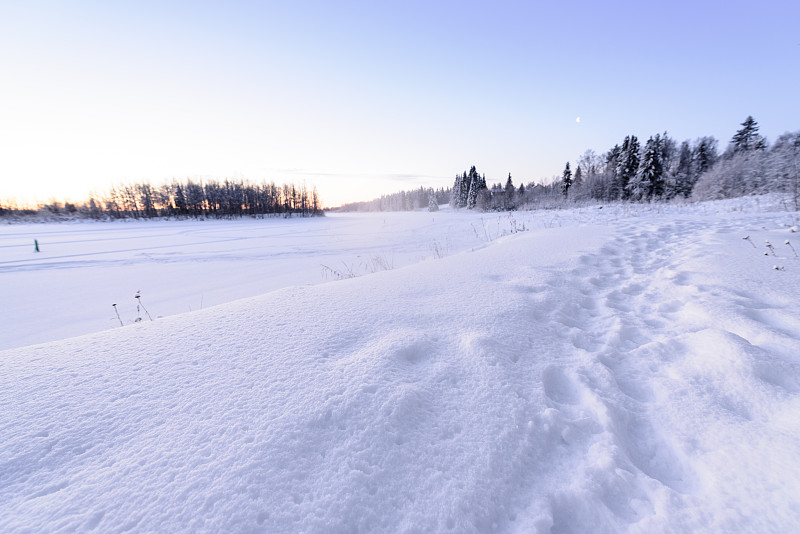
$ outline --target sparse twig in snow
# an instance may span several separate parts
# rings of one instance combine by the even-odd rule
[[[153,320],[148,311],[142,303],[141,300],[140,290],[138,290],[135,295],[135,299],[137,300],[137,312],[139,311],[139,307],[144,310],[147,316],[152,323]],[[141,321],[141,317],[137,317],[138,321]]]
[[[527,230],[523,221],[519,226],[512,212],[509,215],[509,219],[511,231],[510,230],[511,234],[515,234],[520,232]]]
[[[115,302],[112,306],[113,307],[115,311],[121,326],[124,326],[117,308],[117,306]]]
[[[323,264],[321,264],[322,268],[322,273],[325,278],[329,276],[335,277],[335,278],[340,280],[350,278],[354,278],[357,276],[353,271],[352,267],[348,267],[345,263],[344,266],[344,270],[340,271]]]
[[[491,241],[491,238],[490,238],[484,221],[482,217],[481,219],[482,227],[484,233],[484,237],[481,236],[473,223],[471,223],[471,225],[477,238],[480,240],[487,242],[487,243]]]
[[[434,259],[441,259],[446,256],[446,251],[444,247],[440,244],[438,240],[434,239],[431,249]]]
[[[751,240],[749,235],[747,235],[742,238],[743,239],[749,242],[753,247],[757,249],[757,247]]]
[[[766,246],[771,254],[774,256],[776,256],[774,249],[774,248],[768,240],[766,240]],[[767,255],[767,253],[764,254]]]
[[[785,244],[789,246],[792,250],[796,258],[798,255],[796,251],[788,239],[786,241],[785,239]]]
[[[389,261],[385,256],[381,255],[377,255],[372,258],[368,267],[372,273],[377,273],[375,272],[390,270],[394,268],[393,260]]]

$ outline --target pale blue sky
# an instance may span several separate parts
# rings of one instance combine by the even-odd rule
[[[724,146],[746,115],[753,115],[770,141],[786,130],[800,130],[800,9],[797,2],[467,2],[314,2],[47,2],[0,1],[0,199],[82,198],[92,189],[102,190],[122,181],[239,177],[316,184],[326,204],[367,199],[401,189],[450,185],[454,175],[474,164],[491,181],[502,181],[510,171],[516,182],[547,181],[589,148],[601,153],[631,133],[643,138],[665,130],[678,140],[713,134]]]

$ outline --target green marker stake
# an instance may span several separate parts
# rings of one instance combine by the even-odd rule
[[[38,241],[37,239],[34,240],[35,248],[35,252],[40,252],[39,248]]]

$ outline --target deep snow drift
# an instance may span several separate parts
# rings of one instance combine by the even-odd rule
[[[492,240],[488,246],[361,277],[312,286],[294,286],[210,308],[61,341],[0,352],[0,531],[155,532],[788,532],[800,529],[800,265],[787,241],[799,249],[796,214],[764,211],[752,199],[684,207],[615,207],[558,213],[518,214],[532,230]],[[441,213],[438,224],[472,229],[479,216]]]

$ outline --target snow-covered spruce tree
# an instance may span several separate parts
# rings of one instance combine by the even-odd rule
[[[647,198],[647,194],[650,188],[650,183],[648,173],[641,168],[644,163],[644,157],[642,157],[640,163],[640,167],[634,175],[627,181],[625,198],[636,201]],[[647,158],[650,159],[650,154],[647,154]],[[652,137],[648,142],[652,141]]]
[[[437,201],[435,192],[431,189],[428,202],[428,211],[431,212],[435,212],[439,210],[438,202]]]
[[[711,136],[707,136],[698,139],[695,144],[692,155],[693,159],[694,181],[696,184],[697,179],[704,173],[708,171],[719,159],[718,152],[718,140]]]
[[[635,201],[638,201],[646,197],[646,192],[649,188],[649,183],[645,182],[646,178],[643,174],[637,172],[627,183],[624,198]]]
[[[743,123],[741,123],[742,128],[735,133],[731,141],[732,154],[767,149],[767,142],[765,138],[758,133],[759,128],[752,116],[748,116]]]
[[[707,136],[696,139],[692,152],[692,170],[689,195],[692,195],[695,187],[701,177],[706,173],[712,169],[719,159],[718,148],[718,142],[713,136]]]
[[[471,190],[474,183],[475,188],[474,192],[476,199],[481,190],[486,188],[485,179],[481,177],[477,171],[475,166],[471,166],[469,171],[456,176],[451,194],[450,204],[455,208],[467,207],[471,208],[475,207],[475,202],[470,202],[471,194]]]
[[[640,145],[636,136],[632,135],[625,138],[621,147],[617,164],[616,177],[616,182],[613,186],[614,194],[619,193],[619,196],[613,199],[620,198],[626,199],[629,198],[630,189],[628,185],[630,181],[634,179],[638,170],[639,162]]]
[[[568,161],[562,174],[561,185],[561,190],[564,197],[568,197],[569,191],[573,183],[572,177],[572,173],[570,169],[570,165]]]
[[[466,178],[466,172],[462,175],[458,175],[457,173],[454,183],[451,194],[451,199],[450,203],[453,208],[460,208],[466,205],[465,201],[462,205],[462,198],[464,198],[464,192],[465,184],[467,177]]]
[[[673,196],[681,196],[687,199],[691,193],[693,185],[693,173],[694,175],[692,152],[689,141],[683,141],[680,146],[678,153],[678,158],[674,174],[674,183]]]
[[[479,188],[480,188],[480,180],[476,172],[471,177],[469,189],[467,199],[467,209],[474,209],[476,206]]]
[[[481,197],[487,189],[485,175],[480,175],[473,165],[470,171],[469,177],[470,181],[470,186],[467,199],[467,207],[470,209],[477,208],[484,211],[486,203],[481,201]]]
[[[470,167],[469,173],[466,175],[465,187],[463,191],[463,196],[462,201],[464,206],[467,206],[469,202],[469,198],[470,188],[474,181],[479,189],[479,183],[480,177],[474,165]]]
[[[516,193],[515,187],[513,184],[511,173],[509,173],[504,189],[505,191],[505,199],[506,209],[514,209],[516,206],[515,192]]]
[[[456,178],[450,191],[450,206],[457,208],[458,206],[459,191],[461,190],[461,174],[456,174]]]
[[[648,201],[663,196],[664,191],[663,138],[658,133],[654,136],[651,136],[646,143],[643,151],[638,171],[629,184],[629,198],[636,200],[646,198]]]

